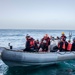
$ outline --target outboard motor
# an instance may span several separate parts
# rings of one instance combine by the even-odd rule
[[[56,40],[52,39],[51,41],[50,48],[51,53],[52,52],[56,52],[58,49],[58,44],[59,40]]]

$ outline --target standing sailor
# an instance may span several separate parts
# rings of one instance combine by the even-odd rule
[[[58,43],[58,47],[60,51],[67,51],[67,48],[68,44],[66,40],[67,37],[65,35],[63,31],[62,34],[62,35],[60,39],[62,40]]]
[[[68,37],[66,37],[64,32],[62,32],[61,39],[64,39],[66,42],[66,38]]]

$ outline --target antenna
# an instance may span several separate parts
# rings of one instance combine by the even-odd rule
[[[72,33],[73,32],[69,32],[69,39],[71,42]]]

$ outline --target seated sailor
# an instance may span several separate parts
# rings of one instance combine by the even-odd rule
[[[50,44],[50,39],[47,33],[41,40],[40,47],[40,49],[41,47],[43,51],[48,51],[48,48]]]
[[[26,47],[24,51],[30,51],[30,52],[34,51],[34,49],[35,43],[33,38],[29,36],[26,36]]]
[[[67,49],[68,43],[64,40],[66,39],[61,39],[61,40],[58,44],[58,49],[61,51],[66,51]]]

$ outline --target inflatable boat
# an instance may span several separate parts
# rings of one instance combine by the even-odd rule
[[[75,59],[75,52],[74,51],[70,52],[25,52],[22,50],[14,50],[3,48],[3,50],[1,54],[1,57],[4,63],[9,66],[27,66],[40,65],[46,65],[58,63],[63,61]]]

